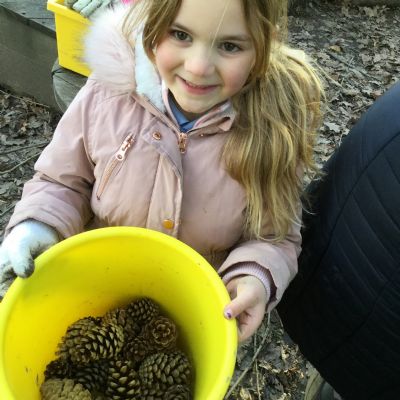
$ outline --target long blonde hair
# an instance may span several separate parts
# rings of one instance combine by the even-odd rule
[[[262,230],[266,215],[272,224],[274,232],[274,240],[281,240],[286,236],[293,222],[299,222],[297,216],[299,211],[303,174],[316,171],[313,156],[315,133],[320,117],[320,101],[323,90],[321,82],[315,70],[307,60],[303,52],[289,48],[285,43],[287,30],[287,0],[242,0],[245,17],[256,51],[255,64],[246,84],[239,93],[231,99],[237,114],[233,131],[228,137],[222,155],[228,173],[245,187],[247,198],[245,238],[263,239]],[[143,22],[143,46],[149,58],[154,59],[153,49],[162,39],[178,13],[182,0],[140,0],[140,13],[135,10],[129,13],[124,24],[124,34],[128,37],[138,23]]]

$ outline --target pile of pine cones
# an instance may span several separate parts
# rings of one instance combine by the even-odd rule
[[[187,356],[177,348],[177,328],[173,321],[160,313],[160,309],[156,303],[148,298],[141,298],[122,308],[117,308],[109,311],[102,317],[85,317],[70,325],[58,346],[57,358],[48,364],[45,371],[45,380],[40,389],[43,400],[132,400],[136,399],[147,400],[191,400],[192,366]]]

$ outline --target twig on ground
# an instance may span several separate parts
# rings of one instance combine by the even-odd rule
[[[329,75],[329,74],[323,67],[318,64],[315,64],[322,77],[326,78],[328,80],[336,86],[343,88],[343,86]]]
[[[263,347],[264,344],[269,332],[270,324],[270,313],[268,313],[267,324],[265,331],[260,344],[251,361],[238,378],[234,384],[233,384],[228,392],[224,398],[224,399],[228,399],[231,394],[232,394],[234,390],[242,380],[247,373],[254,362],[257,359],[258,355]]]
[[[4,171],[0,171],[0,175],[2,175],[13,172],[16,169],[26,163],[37,157],[41,154],[41,152],[37,152],[39,153],[36,153],[30,157],[29,157],[26,159],[25,159],[18,164],[13,167],[9,169]]]
[[[13,203],[11,204],[4,210],[0,213],[0,218],[1,218],[14,208],[15,204]]]
[[[17,148],[7,150],[2,152],[2,155],[4,155],[8,154],[22,150],[23,150],[36,147],[43,147],[47,145],[49,143],[47,142],[41,142],[37,144],[33,144]]]
[[[257,358],[255,361],[256,378],[256,382],[257,394],[258,400],[261,400],[261,394],[259,380],[258,362]],[[254,335],[254,347],[256,350],[257,339],[256,335]]]
[[[26,97],[22,97],[14,95],[11,94],[7,92],[0,89],[0,93],[7,95],[10,97],[23,101],[46,108],[50,109],[52,107],[43,104],[41,103],[36,102]]]
[[[344,64],[350,68],[353,72],[360,73],[366,77],[370,79],[373,79],[373,77],[360,69],[355,69],[353,65],[348,62],[334,53],[330,52],[328,52],[328,55],[338,61]]]

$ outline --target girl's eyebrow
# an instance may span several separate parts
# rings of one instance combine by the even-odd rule
[[[190,34],[192,33],[189,28],[186,27],[178,23],[174,23],[171,25],[171,29],[172,28],[184,31]]]
[[[224,36],[218,39],[225,41],[245,42],[247,42],[251,41],[251,37],[249,35],[245,35],[232,35]]]
[[[238,35],[230,35],[219,37],[218,36],[218,40],[227,41],[243,42],[247,42],[251,41],[251,37],[250,36],[245,34],[241,35],[240,34]],[[171,28],[181,30],[187,33],[193,35],[192,31],[188,28],[178,23],[173,23],[171,27]]]

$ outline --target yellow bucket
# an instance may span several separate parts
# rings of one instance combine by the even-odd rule
[[[237,333],[235,321],[226,320],[223,316],[223,308],[229,301],[229,296],[222,282],[213,268],[197,252],[178,240],[164,234],[146,229],[130,227],[111,227],[86,232],[67,239],[52,247],[36,259],[36,270],[29,279],[17,279],[12,285],[0,306],[0,386],[1,400],[40,400],[39,387],[43,381],[45,365],[54,358],[57,345],[68,326],[81,317],[103,315],[108,309],[125,304],[137,297],[148,296],[158,302],[166,313],[177,323],[183,344],[193,361],[195,371],[194,400],[219,400],[223,398],[228,388],[234,368],[237,348]]]
[[[55,21],[57,43],[58,61],[61,66],[85,76],[89,76],[90,72],[88,66],[84,63],[82,58],[84,45],[83,40],[85,34],[90,24],[90,21],[68,7],[64,6],[64,0],[47,0],[47,9],[54,13]]]

